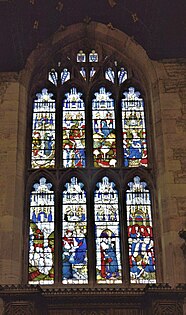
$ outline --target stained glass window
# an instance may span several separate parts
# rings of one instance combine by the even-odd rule
[[[121,68],[118,72],[119,85],[123,83],[126,79],[127,81],[128,76],[127,78],[127,71],[123,68]]]
[[[61,73],[61,84],[63,84],[69,80],[70,80],[70,72],[65,68],[64,68]]]
[[[108,177],[104,177],[101,182],[97,183],[97,188],[94,193],[95,212],[95,230],[96,252],[96,277],[98,283],[109,284],[122,283],[121,272],[120,242],[119,212],[118,205],[118,193],[113,182],[110,182]]]
[[[84,80],[86,80],[86,71],[84,67],[83,66],[80,70],[80,74],[81,74]]]
[[[116,167],[116,146],[115,123],[114,101],[111,97],[111,93],[106,91],[106,90],[103,86],[99,91],[95,93],[95,97],[92,102],[92,115],[93,137],[93,143],[94,167]]]
[[[98,53],[95,52],[95,50],[91,50],[93,51],[89,54],[89,62],[98,62]]]
[[[87,221],[86,198],[86,193],[83,187],[83,183],[78,181],[76,177],[72,177],[71,181],[70,183],[66,183],[65,188],[67,188],[63,191],[62,226],[62,243],[63,247],[62,268],[62,282],[65,284],[83,284],[88,283],[88,277],[87,254]]]
[[[82,286],[144,284],[156,282],[155,258],[152,217],[153,208],[150,196],[154,193],[148,189],[147,182],[152,181],[154,174],[152,161],[150,169],[147,153],[147,140],[145,116],[145,98],[132,86],[128,88],[128,70],[106,56],[90,50],[81,50],[74,55],[69,55],[61,61],[46,74],[46,86],[51,88],[38,91],[32,103],[32,142],[30,165],[27,173],[29,181],[28,188],[32,183],[32,189],[29,193],[29,211],[30,215],[29,232],[29,254],[27,258],[30,284],[55,284],[63,286],[77,285]],[[128,184],[126,180],[132,168],[133,177]],[[144,174],[142,182],[138,174],[139,167]]]
[[[29,245],[29,284],[52,284],[54,281],[54,192],[52,189],[52,184],[47,182],[46,178],[42,177],[38,183],[33,184],[33,189],[30,195],[30,222]]]
[[[41,93],[36,94],[37,99],[34,100],[33,107],[32,133],[32,168],[40,168],[42,167],[53,168],[55,164],[55,101],[53,98],[52,100],[53,94],[49,93],[47,89],[43,89]]]
[[[122,108],[122,119],[123,137],[124,159],[124,165],[128,167],[132,167],[147,166],[148,164],[147,150],[146,133],[145,121],[144,110],[144,100],[140,97],[140,93],[135,91],[134,87],[130,87],[128,91],[123,93],[124,97],[121,102]]]
[[[105,72],[105,78],[113,83],[114,83],[115,79],[115,74],[113,70],[111,69],[113,68],[108,68]]]
[[[51,82],[56,86],[57,86],[58,76],[57,71],[56,73],[55,69],[51,69],[48,75],[48,80]]]
[[[125,81],[127,80],[127,72],[123,67],[118,70],[116,68],[115,71],[111,68],[109,67],[105,72],[105,79],[112,82],[113,83],[117,83],[116,80],[117,82],[116,78],[118,77],[118,84],[120,85]],[[115,66],[117,66],[117,62],[115,62]]]
[[[86,55],[85,54],[81,49],[77,55],[77,62],[86,62]]]
[[[81,100],[82,93],[77,92],[76,88],[72,88],[70,92],[65,94],[66,98],[63,102],[63,165],[65,168],[72,167],[85,167],[85,105],[82,99]]]
[[[133,182],[129,182],[129,187],[126,192],[127,221],[128,231],[129,256],[130,274],[130,279],[131,283],[156,283],[155,264],[154,244],[153,235],[152,221],[151,198],[150,193],[148,188],[146,182],[141,182],[140,177],[136,176],[133,180]]]

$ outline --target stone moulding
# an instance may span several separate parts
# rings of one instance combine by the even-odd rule
[[[126,314],[129,315],[160,315],[164,314],[175,315],[183,315],[183,309],[184,299],[186,296],[186,284],[179,284],[175,287],[172,287],[168,284],[159,284],[147,285],[140,288],[139,287],[113,288],[104,288],[100,287],[94,288],[70,288],[54,287],[50,288],[37,285],[0,285],[0,297],[3,301],[5,312],[6,315],[15,315],[19,314],[26,315],[49,315],[58,314],[79,315],[86,311],[86,314],[95,314],[93,310],[96,310],[97,314],[102,314],[104,308],[105,314],[110,315]]]

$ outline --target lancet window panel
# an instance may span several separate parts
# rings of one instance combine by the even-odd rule
[[[86,167],[85,146],[85,105],[81,97],[82,93],[77,92],[76,88],[72,88],[70,92],[65,94],[66,98],[62,101],[62,115],[63,119],[62,124],[62,138],[63,143],[62,147],[63,163],[63,167],[67,168],[72,167]]]
[[[32,133],[32,163],[31,161],[32,168],[53,168],[55,165],[55,121],[56,103],[53,98],[53,94],[49,92],[45,87],[41,93],[36,94],[37,99],[34,100],[33,105]]]
[[[41,177],[39,181],[33,185],[32,191],[30,195],[30,214],[29,237],[29,284],[54,284],[54,256],[55,252],[54,245],[54,213],[55,201],[53,188],[51,183],[47,181],[45,177]]]
[[[65,184],[65,189],[62,194],[62,284],[88,284],[88,271],[87,248],[87,219],[86,196],[86,192],[83,183],[78,181],[77,177],[72,177],[70,182]]]

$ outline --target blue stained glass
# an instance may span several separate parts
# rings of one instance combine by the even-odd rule
[[[93,143],[94,167],[116,167],[116,147],[115,124],[114,100],[110,97],[111,93],[106,91],[103,86],[99,91],[99,92],[95,93],[95,98],[92,102],[92,115],[93,137]]]
[[[119,85],[123,83],[123,82],[127,80],[128,76],[127,78],[127,71],[123,68],[122,68],[118,71],[118,75]]]
[[[90,71],[90,79],[93,77],[96,72],[96,71],[93,66]]]
[[[86,198],[86,193],[83,188],[83,183],[79,182],[76,177],[72,177],[70,183],[66,183],[65,188],[66,188],[63,192],[63,199],[62,201],[63,205],[62,214],[63,212],[62,227],[63,225],[62,236],[63,254],[62,261],[62,282],[65,284],[84,284],[88,283],[88,277],[87,254],[87,221]]]
[[[89,62],[98,62],[98,53],[95,52],[95,50],[91,50],[93,51],[89,54]]]
[[[29,245],[29,284],[52,284],[54,281],[54,191],[50,188],[52,188],[52,184],[47,182],[47,180],[43,177],[38,181],[40,182],[33,185],[33,190],[30,195],[30,222]]]
[[[56,69],[51,69],[48,75],[48,80],[54,84],[56,87],[57,85],[58,75],[56,71],[54,70]]]
[[[72,88],[70,92],[66,94],[66,98],[63,102],[63,165],[65,168],[72,167],[85,167],[85,109],[85,105],[81,97],[81,93],[77,92],[76,88]]]
[[[69,80],[70,80],[70,73],[65,67],[61,73],[61,83],[62,85]]]
[[[123,137],[124,159],[124,165],[127,167],[132,167],[147,166],[148,164],[147,148],[146,133],[145,121],[144,108],[144,100],[140,97],[140,93],[135,91],[134,87],[130,87],[128,92],[124,92],[123,95],[126,97],[121,101],[122,109],[122,121]]]
[[[48,93],[48,89],[43,89],[41,93],[36,94],[37,98],[34,102],[33,107],[32,133],[32,155],[31,162],[32,168],[53,168],[55,164],[55,101],[56,100],[52,99],[53,93]]]
[[[84,67],[82,67],[80,71],[80,73],[82,76],[85,81],[86,79],[86,71]]]
[[[115,74],[113,70],[111,69],[113,68],[108,68],[105,72],[105,78],[113,83],[114,83],[115,79]]]
[[[79,63],[83,62],[86,62],[86,55],[85,54],[81,49],[77,55],[77,62],[81,62]]]
[[[147,187],[146,182],[141,182],[140,177],[136,176],[133,181],[128,184],[129,188],[126,192],[127,221],[128,231],[129,256],[130,274],[130,283],[156,283],[155,263],[154,244],[153,234],[151,202],[150,193]]]
[[[120,232],[119,221],[118,194],[114,183],[109,181],[108,177],[104,177],[101,182],[97,183],[97,188],[94,193],[94,204],[95,226],[96,255],[96,275],[97,283],[102,284],[114,284],[122,282],[121,271],[120,243],[120,237],[119,230]]]

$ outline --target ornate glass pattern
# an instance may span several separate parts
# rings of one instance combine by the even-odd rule
[[[34,102],[33,107],[32,133],[32,155],[31,162],[32,168],[43,168],[41,167],[49,168],[54,167],[55,161],[55,101],[56,100],[52,99],[53,94],[48,92],[48,90],[44,88],[41,93],[36,94],[37,98]]]
[[[63,191],[63,207],[62,211],[63,215],[62,224],[63,227],[62,232],[62,243],[63,247],[62,268],[62,282],[65,284],[83,284],[88,283],[87,251],[87,221],[86,198],[86,193],[83,188],[83,183],[79,182],[76,177],[72,177],[70,183],[66,183],[65,188],[67,189]]]
[[[40,182],[33,185],[33,190],[30,196],[30,222],[29,245],[29,284],[52,284],[54,281],[54,191],[50,189],[52,188],[52,184],[47,182],[47,180],[43,177],[38,181]]]
[[[89,54],[89,62],[98,62],[98,53],[95,52],[95,50],[91,50],[93,51]]]
[[[82,93],[77,92],[76,88],[72,88],[70,93],[65,94],[66,98],[63,102],[63,167],[67,168],[70,167],[85,167],[85,105],[81,97]]]
[[[77,55],[77,62],[81,62],[79,63],[83,62],[86,62],[86,55],[85,54],[81,49]]]
[[[113,182],[110,182],[108,177],[104,177],[101,182],[97,183],[97,188],[94,193],[95,215],[95,230],[96,252],[96,275],[97,283],[101,284],[114,284],[122,282],[121,271],[120,244],[120,233],[119,220],[118,197],[118,193]]]
[[[86,71],[84,67],[82,67],[80,71],[80,73],[85,81],[86,81]]]
[[[99,92],[95,93],[95,98],[92,102],[92,114],[93,136],[93,143],[94,167],[116,167],[116,146],[115,123],[114,100],[110,97],[111,93],[106,91],[103,86],[99,91]]]
[[[124,165],[127,167],[132,167],[147,166],[148,164],[147,150],[146,133],[145,121],[144,110],[144,100],[140,97],[140,93],[135,91],[134,87],[130,87],[128,92],[124,92],[123,95],[126,97],[121,101],[122,109],[122,122],[123,136],[124,158]]]
[[[127,81],[128,76],[127,78],[127,71],[123,68],[122,68],[118,71],[118,75],[119,85],[122,84],[126,79]]]
[[[56,73],[55,69],[51,69],[48,75],[48,80],[56,86],[57,86],[58,76],[57,71]]]
[[[96,71],[93,66],[90,70],[90,79],[93,77],[96,72]]]
[[[70,72],[65,68],[64,68],[61,73],[61,83],[62,85],[69,80],[70,80]]]
[[[153,239],[152,222],[151,199],[149,189],[148,191],[146,182],[141,182],[140,177],[136,176],[133,181],[128,184],[129,188],[126,192],[127,221],[128,231],[129,256],[130,274],[130,279],[131,283],[156,283],[155,266],[154,241]]]
[[[105,79],[111,81],[113,84],[115,80],[115,74],[113,70],[111,69],[113,68],[108,68],[105,72]]]

